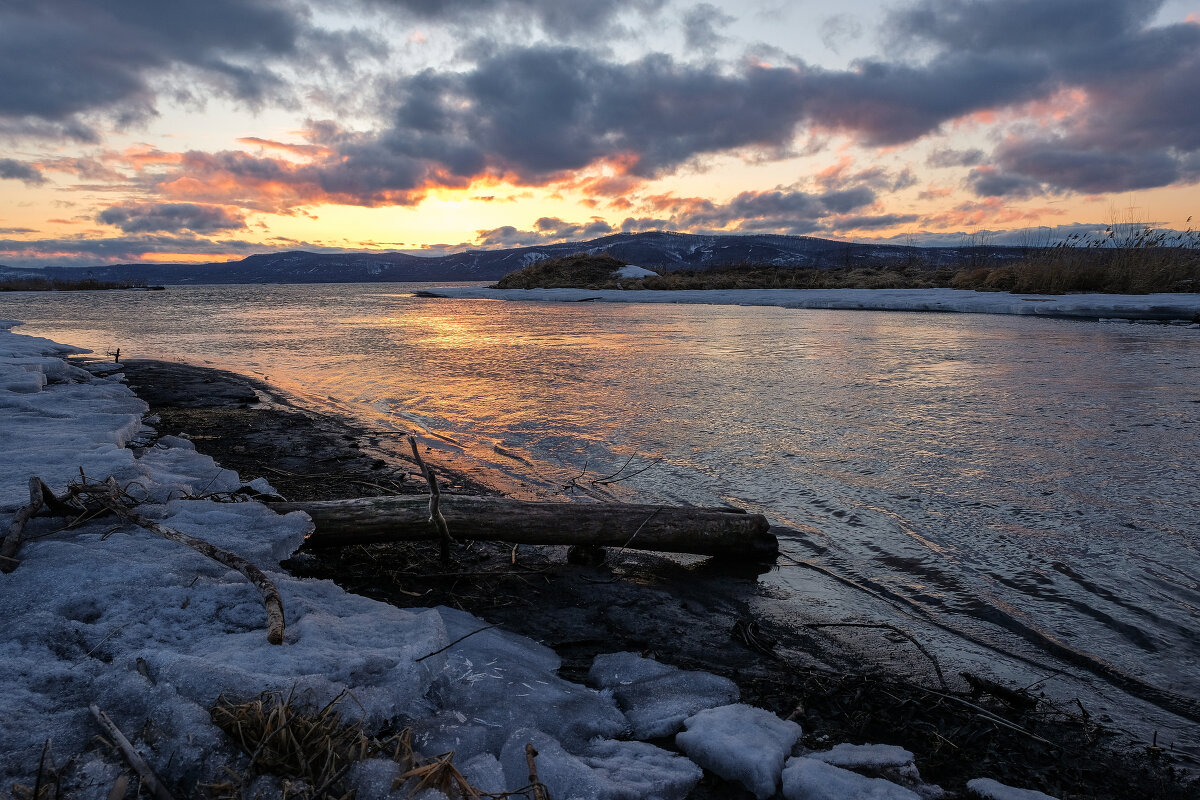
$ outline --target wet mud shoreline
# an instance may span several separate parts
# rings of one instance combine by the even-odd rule
[[[915,752],[924,778],[953,791],[971,778],[985,776],[1063,797],[1189,797],[1194,790],[1175,780],[1168,755],[1133,751],[1084,715],[1053,709],[1034,717],[987,696],[971,700],[1004,719],[1014,719],[1025,735],[986,719],[934,682],[922,686],[895,680],[845,645],[848,637],[889,637],[885,630],[827,631],[749,615],[747,600],[759,591],[755,568],[731,568],[703,559],[678,559],[628,551],[613,554],[599,567],[567,564],[565,547],[539,547],[477,542],[456,544],[449,566],[439,562],[436,543],[410,543],[301,550],[284,565],[297,575],[331,579],[349,590],[404,607],[452,605],[550,646],[563,658],[562,676],[582,682],[595,654],[629,649],[687,669],[699,669],[730,677],[740,685],[743,700],[801,722],[808,747],[819,747],[822,739],[898,744]],[[158,434],[187,435],[199,450],[247,480],[263,476],[288,500],[334,499],[389,494],[425,494],[426,487],[416,466],[400,455],[399,441],[340,417],[308,411],[262,381],[229,372],[175,363],[137,360],[124,363],[128,385],[150,406]],[[445,491],[470,494],[496,493],[473,477],[432,462]],[[739,797],[737,787],[704,782],[695,797]],[[1124,779],[1113,786],[1114,771]]]

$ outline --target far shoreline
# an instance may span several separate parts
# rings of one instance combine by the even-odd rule
[[[559,288],[541,289],[497,289],[489,287],[446,287],[424,290],[414,294],[422,297],[454,299],[555,302],[652,303],[759,306],[812,310],[850,310],[952,313],[975,313],[1089,320],[1141,321],[1179,323],[1200,327],[1200,293],[1161,293],[1141,295],[1091,294],[1036,295],[951,289],[690,289],[683,290]]]

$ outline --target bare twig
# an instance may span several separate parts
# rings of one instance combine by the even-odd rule
[[[101,727],[116,745],[130,766],[138,775],[142,783],[156,800],[173,800],[172,796],[138,752],[134,748],[127,738],[105,713],[95,704],[90,704],[89,709]]]
[[[529,787],[533,793],[533,800],[550,800],[549,794],[545,786],[539,779],[535,762],[535,759],[538,754],[532,743],[527,743],[525,747],[525,751],[529,774]]]
[[[436,477],[431,469],[424,461],[419,452],[416,438],[410,434],[407,439],[416,462],[420,468],[430,490],[429,509],[429,521],[434,524],[441,537],[440,544],[440,555],[443,565],[450,561],[449,549],[451,539],[446,521],[440,510],[440,493]]]
[[[910,634],[897,626],[886,623],[848,623],[810,623],[805,626],[811,628],[836,627],[869,628],[878,628],[891,630],[907,639],[915,645],[920,652],[928,658],[933,665],[939,680],[943,688],[949,691],[950,689],[937,659],[916,639]]]
[[[445,651],[466,639],[477,634],[500,626],[494,624],[488,626],[482,627],[456,639],[445,646],[424,656],[414,659],[414,663],[420,662]]]

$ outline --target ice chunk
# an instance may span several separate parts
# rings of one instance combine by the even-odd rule
[[[660,738],[678,732],[685,719],[701,710],[734,703],[740,695],[736,684],[726,678],[699,671],[687,671],[627,652],[597,655],[587,677],[591,684],[612,690],[630,725],[633,737],[640,739]]]
[[[539,730],[532,728],[518,728],[512,732],[503,746],[500,759],[507,782],[508,791],[517,792],[528,786],[530,773],[526,755],[526,744],[532,744],[537,754],[535,760],[538,780],[545,785],[553,800],[600,800],[605,790],[605,786],[595,772],[578,758],[567,752],[558,741]]]
[[[894,745],[874,744],[856,745],[845,743],[837,745],[828,751],[809,753],[807,757],[845,768],[899,768],[912,764],[915,756],[906,749]]]
[[[428,718],[413,721],[410,725],[413,732],[413,747],[422,756],[430,757],[453,751],[456,755],[456,762],[470,759],[479,755],[496,751],[495,741],[506,733],[496,726],[489,726],[469,718],[459,710],[443,710]]]
[[[670,674],[678,669],[649,658],[645,658],[631,652],[617,652],[596,655],[588,674],[589,683],[600,688],[613,688],[639,681],[659,677]]]
[[[684,800],[703,775],[702,770],[690,760],[647,743],[597,740],[580,757],[581,761],[593,769],[604,786],[603,797],[613,800]]]
[[[1057,800],[1057,798],[1035,790],[1021,789],[1008,786],[989,778],[981,778],[968,781],[967,788],[970,793],[986,800]]]
[[[488,749],[494,753],[504,744],[506,732],[536,720],[538,727],[573,750],[578,750],[594,737],[613,738],[627,731],[627,723],[610,694],[568,682],[553,674],[561,662],[553,651],[497,628],[476,633],[448,649],[446,668],[434,686],[431,695],[441,709],[451,709],[462,714],[471,722],[492,731]],[[484,621],[465,613],[439,607],[438,611],[447,624],[447,635],[450,641],[488,626]]]
[[[922,800],[918,794],[897,784],[878,778],[870,778],[814,758],[802,757],[790,759],[782,774],[782,792],[786,800]]]
[[[491,794],[500,794],[506,792],[506,783],[504,770],[496,757],[485,753],[471,758],[460,764],[456,761],[458,768],[471,786],[484,793]]]
[[[775,794],[785,759],[802,734],[800,726],[793,722],[781,719],[769,711],[743,704],[734,704],[702,711],[683,722],[686,730],[676,735],[676,743],[696,763],[724,778],[741,782],[761,800]]]

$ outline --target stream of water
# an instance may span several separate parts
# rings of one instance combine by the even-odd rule
[[[583,486],[591,493],[653,502],[734,503],[800,532],[783,540],[780,566],[762,577],[756,613],[780,623],[810,618],[884,620],[917,631],[948,664],[1017,681],[1067,669],[1079,678],[1051,677],[1045,687],[1081,696],[1137,731],[1171,730],[1179,747],[1195,750],[1199,716],[1188,721],[1162,710],[1200,709],[1200,577],[1200,330],[1164,325],[1128,325],[992,315],[796,310],[760,307],[475,301],[413,298],[410,284],[186,287],[165,291],[0,295],[0,317],[27,321],[21,331],[95,349],[216,366],[265,378],[318,408],[349,414],[378,429],[420,429],[450,458],[518,494],[549,497]],[[605,485],[590,482],[615,472],[621,480]]]

